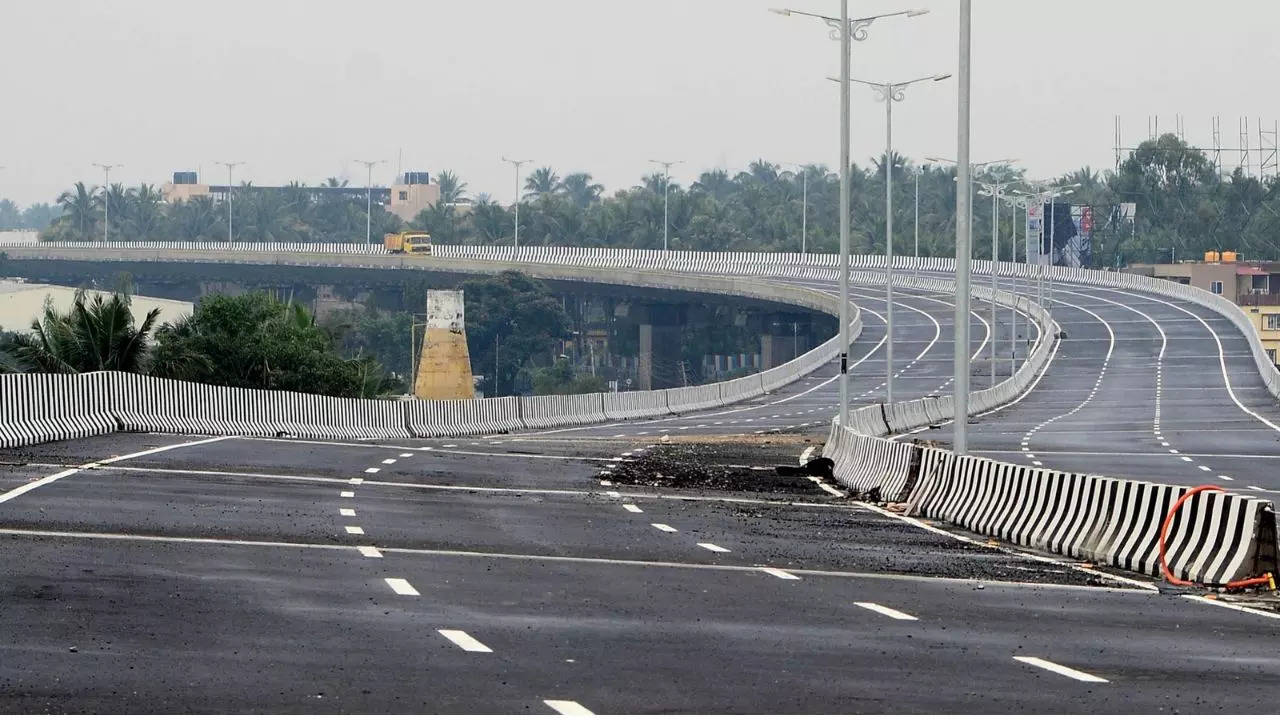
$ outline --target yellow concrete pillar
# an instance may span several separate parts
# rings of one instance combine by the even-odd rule
[[[414,388],[414,396],[421,399],[470,399],[474,397],[474,388],[465,331],[463,291],[429,290],[427,300],[427,326],[423,338]]]

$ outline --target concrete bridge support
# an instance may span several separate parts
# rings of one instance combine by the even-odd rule
[[[638,390],[648,390],[682,386],[679,363],[680,359],[681,331],[686,322],[686,306],[651,303],[640,306],[636,315],[639,335],[638,372]]]

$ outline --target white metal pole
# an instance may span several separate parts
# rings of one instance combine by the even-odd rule
[[[914,218],[914,244],[915,266],[914,274],[918,277],[920,266],[919,239],[919,192],[920,170],[918,167],[915,176]]]
[[[886,403],[893,403],[893,338],[894,334],[893,313],[893,214],[892,191],[892,109],[894,102],[892,85],[885,86],[886,126],[885,180],[886,186],[886,326]]]
[[[839,223],[840,235],[840,339],[839,422],[843,425],[848,425],[849,416],[848,357],[850,343],[849,322],[849,307],[850,175],[849,169],[850,159],[850,90],[849,86],[850,68],[850,34],[848,10],[848,0],[841,0],[840,32],[841,44],[840,71],[840,198],[839,203],[840,219]]]
[[[1011,335],[1010,339],[1011,357],[1011,378],[1016,369],[1017,323],[1017,266],[1018,254],[1016,249],[1017,243],[1016,223],[1017,217],[1018,202],[1014,202],[1012,211],[1011,262],[1012,273],[1011,278],[1011,292],[1013,299],[1011,310]]]
[[[105,166],[104,169],[104,215],[104,244],[108,242],[109,222],[109,205],[110,195],[109,197],[110,187],[109,178],[110,166]]]
[[[802,255],[807,254],[807,170],[802,166],[802,237]]]
[[[1049,267],[1053,267],[1054,249],[1055,251],[1054,237],[1056,221],[1056,193],[1050,195],[1051,211],[1050,236],[1050,244],[1048,260]],[[1050,305],[1053,303],[1053,292],[1052,275],[1047,273],[1048,293]]]
[[[992,295],[990,305],[991,341],[989,351],[990,362],[991,366],[990,371],[991,382],[989,387],[994,387],[996,382],[997,332],[996,318],[997,310],[996,296],[997,288],[998,238],[998,209],[1001,184],[997,183],[993,185],[992,201],[992,246],[990,274]]]
[[[668,249],[668,236],[669,228],[668,211],[669,189],[669,166],[664,171],[664,217],[663,240],[663,250],[665,255]]]
[[[967,453],[967,435],[969,382],[970,228],[971,207],[970,202],[970,89],[971,12],[972,0],[960,0],[959,19],[957,174],[956,271],[957,295],[955,308],[954,373],[954,396],[953,451],[962,455]]]
[[[227,194],[228,210],[228,243],[230,244],[233,240],[233,209],[232,205],[233,187],[233,175],[232,171],[233,163],[227,163],[228,175],[228,190]]]
[[[367,195],[366,232],[366,245],[371,245],[371,171],[372,165],[368,165],[367,170],[366,195]]]

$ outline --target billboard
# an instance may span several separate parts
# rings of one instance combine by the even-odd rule
[[[1094,222],[1093,207],[1058,203],[1047,203],[1040,207],[1033,207],[1028,209],[1028,231],[1030,237],[1039,239],[1038,263],[1070,267],[1089,267],[1092,261],[1092,245]]]

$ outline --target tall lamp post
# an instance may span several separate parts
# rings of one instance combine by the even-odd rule
[[[849,326],[850,177],[850,120],[849,89],[851,40],[864,41],[868,35],[867,28],[877,19],[896,16],[916,17],[927,13],[928,9],[916,9],[852,19],[848,16],[848,0],[841,0],[841,10],[839,18],[788,9],[769,9],[774,13],[786,16],[797,15],[815,18],[822,21],[830,28],[829,38],[840,41],[840,182],[840,253],[841,259],[840,282],[840,329],[839,422],[843,425],[848,425],[848,352],[850,344]]]
[[[1018,261],[1017,244],[1017,210],[1022,209],[1024,213],[1024,246],[1027,241],[1028,232],[1027,211],[1030,201],[1026,196],[1015,193],[1010,197],[1005,198],[1005,202],[1013,208],[1013,230],[1011,240],[1011,260],[1015,265]],[[1014,301],[1011,310],[1011,336],[1010,341],[1011,357],[1011,376],[1016,371],[1017,319],[1018,277],[1016,269],[1011,278],[1011,291]],[[1024,260],[1026,251],[1024,247]]]
[[[997,304],[996,299],[998,268],[998,236],[999,202],[1002,197],[1001,192],[1007,187],[1015,183],[1011,180],[992,182],[977,182],[984,192],[992,197],[992,245],[990,275],[992,296],[990,306],[990,315],[992,341],[989,350],[991,377],[990,387],[994,387],[996,380],[996,320]]]
[[[972,0],[960,0],[959,15],[959,37],[957,127],[957,160],[956,275],[957,295],[954,320],[955,332],[953,355],[954,393],[953,451],[961,456],[967,453],[968,396],[969,380],[969,289],[971,254],[970,153],[971,31],[971,12]]]
[[[1053,266],[1053,254],[1055,247],[1056,199],[1071,194],[1075,188],[1081,187],[1079,183],[1053,185],[1045,181],[1032,181],[1028,183],[1037,189],[1036,195],[1042,207],[1046,199],[1050,204],[1048,265]],[[1051,306],[1053,301],[1053,292],[1052,275],[1045,270],[1045,255],[1043,245],[1043,218],[1040,244],[1037,248],[1037,264],[1041,266],[1039,269],[1042,282],[1047,281],[1049,300]],[[1043,291],[1041,291],[1041,301],[1043,304]]]
[[[103,237],[104,243],[108,242],[109,222],[109,199],[110,187],[109,176],[112,169],[123,166],[118,163],[114,164],[96,163],[92,163],[97,167],[101,168],[104,172],[104,185],[103,192],[104,214],[104,224]]]
[[[941,81],[951,77],[949,73],[922,77],[898,83],[879,83],[853,78],[848,80],[872,87],[878,101],[884,101],[886,109],[886,140],[884,165],[886,192],[886,374],[886,403],[893,403],[893,339],[894,335],[892,294],[894,261],[893,244],[892,160],[892,106],[904,99],[904,89],[910,85],[927,81]]]
[[[366,245],[371,245],[371,175],[372,167],[378,164],[385,163],[385,160],[374,160],[372,161],[359,160],[355,161],[366,166],[367,173],[366,192],[367,200]]]
[[[807,186],[808,172],[806,166],[802,164],[793,164],[800,172],[802,180],[802,225],[801,248],[801,254],[805,255],[807,250]]]
[[[233,193],[232,172],[233,168],[245,162],[243,161],[234,161],[228,162],[220,161],[215,164],[226,166],[228,173],[227,196],[228,243],[232,243],[233,237],[232,232],[233,228],[232,223],[232,197]]]
[[[518,240],[519,218],[520,193],[521,189],[520,184],[520,168],[522,165],[532,161],[527,159],[521,160],[513,160],[503,156],[502,161],[509,163],[513,166],[515,181],[514,216],[514,225],[513,246],[519,248]]]
[[[668,234],[669,230],[668,211],[670,168],[674,165],[684,162],[681,160],[669,161],[653,160],[649,160],[650,163],[661,165],[663,168],[663,186],[664,208],[663,247],[664,255],[668,249]]]

